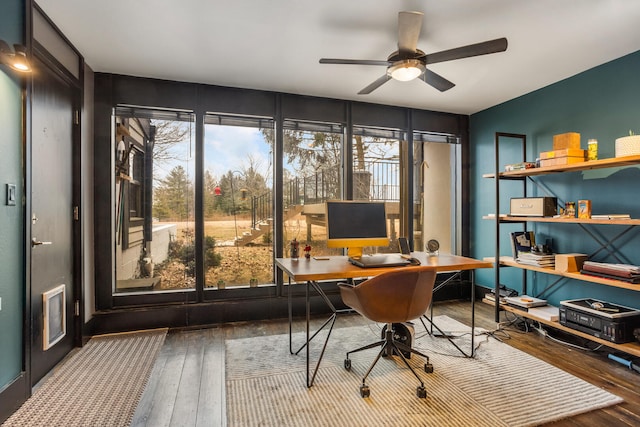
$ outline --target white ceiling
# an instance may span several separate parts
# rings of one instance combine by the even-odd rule
[[[264,0],[35,0],[85,58],[86,63],[95,71],[352,100],[466,114],[471,114],[535,90],[640,49],[640,0]],[[510,45],[506,52],[434,64],[429,67],[457,85],[443,94],[420,80],[403,83],[391,80],[369,95],[357,95],[358,91],[385,73],[384,66],[340,65],[318,64],[320,57],[385,60],[397,47],[397,13],[404,10],[424,12],[424,20],[417,48],[430,53],[506,36]]]

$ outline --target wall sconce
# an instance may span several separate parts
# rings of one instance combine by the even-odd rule
[[[13,69],[20,72],[30,72],[31,68],[27,59],[25,46],[18,44],[14,44],[15,53],[4,40],[0,40],[0,62],[7,64]]]

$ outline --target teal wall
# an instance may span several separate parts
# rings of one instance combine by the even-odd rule
[[[553,135],[568,132],[580,132],[582,148],[586,148],[588,139],[595,138],[599,143],[599,158],[614,157],[615,138],[628,135],[629,129],[640,135],[640,50],[639,51],[536,91],[475,114],[470,117],[471,164],[471,255],[477,258],[495,256],[495,223],[481,217],[495,211],[494,181],[481,175],[494,172],[494,132],[506,132],[527,135],[527,161],[534,161],[541,151],[551,150]],[[556,174],[537,178],[562,201],[592,200],[593,213],[629,213],[635,218],[640,218],[640,202],[639,198],[640,168],[631,167],[593,171]],[[565,299],[592,297],[640,308],[640,293],[579,281],[567,280],[555,291],[541,295],[554,304]],[[555,251],[559,253],[577,252],[591,254],[599,247],[577,224],[530,224],[536,233],[537,241],[552,238]],[[625,262],[640,265],[640,227],[636,227],[613,244],[625,257]],[[499,168],[503,170],[505,164],[521,161],[520,146],[512,139],[501,144]],[[543,274],[529,273],[528,294],[536,295],[558,277]],[[500,213],[508,213],[510,197],[521,197],[518,185],[501,181]],[[520,269],[502,268],[501,283],[520,291],[522,282]],[[501,225],[501,255],[511,255],[507,238],[509,231],[520,230],[521,225]],[[589,228],[602,237],[612,237],[624,229],[620,226],[605,225]],[[492,270],[477,272],[478,285],[493,287],[494,277]],[[593,260],[605,262],[620,262],[601,251]],[[529,184],[527,196],[542,196],[549,195]]]
[[[18,376],[22,370],[23,322],[24,298],[25,294],[23,233],[24,223],[22,151],[22,100],[20,80],[13,71],[4,65],[0,65],[0,141],[0,261],[0,299],[2,297],[0,315],[0,390]],[[3,0],[0,22],[0,38],[10,44],[23,43],[24,0]],[[18,205],[14,206],[6,206],[6,183],[16,184]]]

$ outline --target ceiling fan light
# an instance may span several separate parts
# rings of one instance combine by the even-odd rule
[[[409,81],[414,79],[418,77],[423,74],[425,70],[425,66],[418,60],[414,59],[405,60],[399,61],[393,64],[388,70],[389,75],[394,79],[400,81]]]

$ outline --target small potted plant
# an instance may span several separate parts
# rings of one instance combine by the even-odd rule
[[[309,260],[311,256],[310,254],[311,248],[311,246],[307,244],[304,248],[304,255],[307,260]]]
[[[636,135],[631,129],[628,136],[623,137],[615,139],[615,157],[620,157],[636,155],[640,155],[640,135]]]

